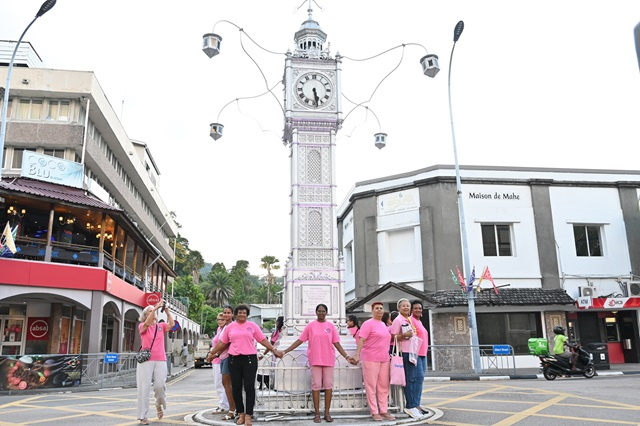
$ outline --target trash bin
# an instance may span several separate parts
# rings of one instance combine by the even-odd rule
[[[610,364],[608,351],[608,347],[607,343],[599,342],[592,343],[587,343],[585,350],[591,354],[593,361],[596,370],[610,370]]]

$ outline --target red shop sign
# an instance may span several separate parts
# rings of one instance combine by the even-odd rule
[[[145,293],[145,301],[147,305],[156,305],[161,299],[161,293],[159,292],[155,292],[151,293]]]
[[[31,317],[28,319],[27,332],[27,340],[48,340],[49,326],[49,317]]]

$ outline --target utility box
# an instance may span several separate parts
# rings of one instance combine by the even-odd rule
[[[528,343],[529,353],[536,356],[543,355],[549,355],[549,345],[547,339],[543,338],[529,338]]]
[[[595,342],[593,343],[587,343],[585,350],[590,353],[596,370],[610,370],[610,363],[607,343],[599,342]]]

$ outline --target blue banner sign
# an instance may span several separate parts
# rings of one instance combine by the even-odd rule
[[[119,354],[117,353],[105,353],[104,358],[104,363],[117,363],[119,358]]]
[[[509,345],[493,345],[493,354],[496,355],[508,355],[511,353],[511,349]]]

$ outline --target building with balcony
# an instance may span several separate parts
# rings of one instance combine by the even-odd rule
[[[537,358],[528,355],[527,341],[531,336],[552,338],[554,325],[564,325],[572,339],[579,339],[582,344],[606,342],[611,363],[639,362],[640,356],[639,344],[640,272],[640,171],[548,169],[503,167],[463,167],[461,173],[470,261],[475,271],[475,286],[487,267],[497,287],[497,294],[488,278],[481,281],[481,292],[474,292],[480,345],[508,344],[513,347],[520,366],[537,366]],[[395,310],[395,302],[402,297],[422,300],[425,305],[423,320],[430,332],[431,343],[438,345],[469,345],[467,296],[452,278],[463,265],[455,173],[453,166],[434,166],[429,168],[357,183],[339,210],[338,223],[340,246],[344,259],[347,312],[365,315],[373,301],[383,301],[387,310]]]
[[[0,225],[14,232],[15,254],[5,244],[0,259],[0,355],[45,353],[58,354],[137,351],[139,344],[136,322],[144,306],[156,296],[167,300],[182,328],[169,339],[168,345],[197,342],[199,325],[187,318],[187,307],[172,298],[174,248],[169,241],[177,236],[177,227],[160,194],[160,171],[146,143],[130,139],[92,72],[46,69],[30,43],[22,43],[12,75],[9,97],[6,138],[3,152],[0,187]],[[0,81],[6,81],[7,67],[14,43],[0,42]]]

